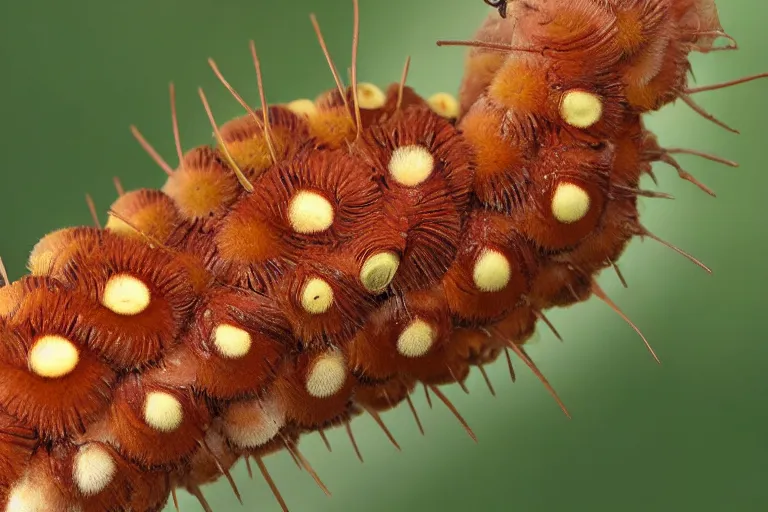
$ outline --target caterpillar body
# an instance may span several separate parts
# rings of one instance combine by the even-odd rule
[[[712,192],[683,170],[642,123],[643,115],[680,99],[713,121],[691,98],[699,90],[688,87],[689,54],[736,48],[719,23],[714,0],[521,0],[497,3],[473,41],[444,41],[440,44],[471,46],[458,98],[442,94],[424,98],[406,85],[407,66],[401,81],[384,89],[357,80],[354,58],[350,86],[345,87],[328,56],[338,87],[313,99],[268,106],[262,90],[262,110],[247,105],[210,61],[211,67],[248,113],[219,127],[201,88],[200,97],[215,132],[216,144],[183,152],[177,134],[178,167],[170,168],[135,129],[133,133],[169,175],[161,190],[121,191],[105,227],[70,227],[45,235],[29,254],[29,275],[0,288],[0,502],[6,511],[161,511],[177,488],[190,491],[209,509],[200,487],[223,476],[236,487],[228,471],[240,458],[257,463],[283,509],[288,506],[266,471],[265,456],[284,449],[324,486],[297,447],[302,435],[348,426],[357,415],[369,414],[393,440],[380,414],[406,402],[418,386],[451,409],[473,439],[475,435],[441,390],[441,385],[463,384],[470,372],[511,353],[529,367],[556,396],[523,347],[549,308],[571,306],[594,295],[616,308],[594,279],[600,271],[614,266],[631,238],[654,237],[640,222],[636,199],[664,195],[640,189],[640,178],[659,160],[677,167],[681,178]],[[261,83],[259,59],[252,43],[252,57]]]

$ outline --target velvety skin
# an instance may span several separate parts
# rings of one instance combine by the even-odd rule
[[[176,486],[198,495],[200,486],[225,474],[241,455],[256,460],[283,448],[305,466],[296,446],[302,434],[345,424],[360,413],[377,414],[404,402],[419,383],[443,400],[437,385],[463,383],[472,367],[486,365],[510,349],[536,370],[522,348],[547,308],[580,302],[595,292],[594,276],[617,260],[632,237],[645,234],[636,207],[640,175],[650,172],[650,163],[668,157],[642,125],[641,115],[684,95],[689,51],[709,51],[721,30],[713,0],[518,0],[509,2],[504,20],[494,11],[476,34],[479,41],[515,46],[516,50],[471,49],[461,90],[459,119],[443,118],[411,89],[394,83],[385,92],[367,86],[363,111],[356,117],[353,90],[331,91],[312,101],[277,106],[223,124],[215,147],[200,147],[183,154],[162,191],[140,190],[123,194],[113,206],[107,228],[70,228],[46,235],[29,256],[30,275],[0,290],[0,505],[25,503],[29,510],[160,510]]]

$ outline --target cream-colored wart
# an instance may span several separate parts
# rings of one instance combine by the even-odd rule
[[[578,128],[588,128],[596,123],[601,119],[603,111],[603,105],[600,97],[592,93],[581,90],[571,90],[564,93],[560,106],[560,114],[564,121],[571,126]]]
[[[312,100],[308,99],[298,99],[288,103],[286,106],[287,109],[294,113],[298,115],[303,115],[309,117],[313,116],[317,113],[318,109],[316,105]]]
[[[36,340],[28,353],[28,364],[31,371],[40,377],[49,378],[59,378],[68,374],[74,370],[78,363],[79,359],[79,350],[71,341],[61,336],[55,335],[44,335]]]
[[[329,310],[333,303],[334,297],[333,291],[330,285],[325,281],[319,278],[312,278],[307,281],[302,291],[301,298],[301,305],[304,310],[311,314],[322,314]]]
[[[565,182],[558,185],[553,196],[551,205],[552,213],[556,220],[565,224],[569,224],[577,222],[585,217],[589,211],[591,201],[587,192],[582,188],[574,184]]]
[[[286,424],[285,411],[281,402],[274,398],[262,401],[256,400],[233,403],[225,413],[223,426],[225,434],[230,441],[241,448],[253,448],[264,445],[276,436],[281,428]]]
[[[335,213],[332,204],[324,197],[320,194],[313,192],[302,190],[296,193],[290,201],[288,211],[288,219],[293,230],[298,233],[309,234],[321,232],[330,228],[333,223]]]
[[[326,398],[332,396],[341,390],[346,380],[347,374],[346,361],[340,351],[331,351],[316,358],[312,364],[308,373],[306,383],[306,389],[309,394],[316,398]]]
[[[181,404],[178,399],[169,393],[163,392],[149,392],[146,397],[144,407],[144,419],[147,425],[158,431],[166,433],[173,432],[181,426],[183,419],[183,409]]]
[[[400,260],[397,254],[390,252],[381,252],[373,255],[366,259],[362,267],[360,274],[360,280],[365,288],[372,293],[377,293],[382,291],[390,284],[394,277],[399,266]]]
[[[473,280],[477,289],[483,292],[496,292],[505,288],[509,282],[511,277],[511,266],[509,260],[501,253],[495,250],[489,249],[485,249],[480,254],[475,263],[473,274]]]
[[[358,103],[361,109],[372,110],[382,108],[386,102],[386,97],[383,91],[375,85],[371,83],[364,82],[358,84],[357,89]]]
[[[412,187],[416,186],[422,183],[430,176],[434,169],[434,158],[427,148],[419,145],[411,145],[396,148],[392,154],[388,166],[389,172],[395,181],[405,186]]]
[[[446,93],[437,93],[428,98],[427,102],[432,111],[443,117],[450,119],[454,119],[458,117],[460,107],[458,101],[453,95]]]
[[[138,278],[128,274],[116,274],[109,278],[104,288],[101,301],[104,306],[117,314],[128,316],[136,315],[142,312],[149,306],[151,299],[151,293],[148,286]]]
[[[252,341],[251,335],[246,331],[238,327],[228,324],[220,324],[215,329],[213,335],[213,342],[217,350],[223,357],[233,359],[244,357],[249,351],[251,347]]]
[[[95,444],[87,444],[80,447],[74,458],[73,467],[73,480],[82,494],[86,496],[91,496],[99,493],[105,489],[111,482],[117,470],[116,464],[109,452],[100,446]]]
[[[436,336],[435,329],[428,323],[420,319],[415,319],[405,328],[398,338],[397,343],[397,349],[400,354],[406,357],[413,358],[421,357],[427,354],[435,342]]]
[[[38,473],[28,474],[11,489],[5,507],[5,512],[50,512],[56,510],[65,510],[66,505],[62,496],[55,483],[48,476]]]

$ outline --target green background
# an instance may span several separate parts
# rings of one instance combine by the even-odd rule
[[[597,300],[549,315],[566,338],[563,344],[543,330],[529,350],[572,411],[569,422],[531,374],[518,363],[519,382],[511,384],[503,360],[489,369],[499,395],[492,399],[478,375],[471,376],[469,397],[456,387],[446,391],[481,439],[476,446],[441,405],[429,412],[421,393],[415,398],[428,434],[421,438],[407,408],[384,415],[404,450],[398,454],[369,418],[359,418],[354,425],[366,462],[361,467],[342,431],[329,434],[335,450],[329,455],[315,435],[302,442],[303,451],[335,495],[329,499],[282,453],[266,462],[293,511],[486,510],[768,510],[768,431],[765,318],[766,248],[766,84],[759,82],[699,97],[705,106],[744,132],[734,136],[697,117],[683,105],[667,109],[649,120],[664,145],[697,148],[739,160],[743,167],[732,169],[688,156],[680,160],[720,196],[713,200],[660,165],[660,188],[675,195],[676,201],[647,200],[643,220],[652,231],[694,253],[715,269],[712,277],[653,241],[634,242],[620,264],[631,286],[625,291],[612,273],[600,278],[605,288],[649,337],[664,363],[657,367],[631,329]],[[103,213],[115,196],[110,178],[118,174],[127,188],[161,186],[164,177],[129,135],[128,125],[135,122],[171,163],[175,163],[167,100],[167,82],[176,81],[183,141],[186,148],[210,141],[210,129],[195,91],[204,85],[220,122],[242,112],[207,68],[206,57],[215,57],[226,76],[253,103],[258,97],[246,42],[253,37],[260,48],[269,100],[277,102],[313,96],[333,85],[307,16],[316,11],[340,68],[349,65],[352,0],[247,1],[243,0],[3,1],[0,10],[0,252],[13,279],[22,273],[27,253],[41,235],[56,228],[90,222],[83,194],[90,192]],[[462,72],[463,50],[435,47],[435,39],[469,37],[489,10],[480,0],[361,0],[360,79],[385,85],[398,79],[405,56],[413,55],[409,84],[424,94],[456,90]],[[766,70],[766,6],[755,0],[720,0],[722,25],[740,41],[743,50],[693,58],[697,82],[705,84]],[[243,466],[234,471],[248,510],[280,510],[262,480],[249,481]],[[222,481],[204,490],[215,511],[242,510]],[[200,510],[191,497],[180,493],[184,512]]]

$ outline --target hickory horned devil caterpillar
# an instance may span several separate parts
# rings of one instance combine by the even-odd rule
[[[198,92],[215,133],[216,145],[181,150],[172,85],[170,93],[178,165],[173,169],[134,128],[136,138],[168,176],[162,190],[123,191],[121,184],[104,230],[97,226],[67,228],[45,235],[28,256],[29,275],[0,287],[0,501],[7,512],[161,510],[179,487],[189,490],[210,511],[200,486],[224,476],[240,496],[229,470],[237,460],[254,461],[283,509],[288,507],[267,471],[263,457],[283,448],[328,492],[297,446],[302,435],[343,426],[357,450],[350,421],[361,413],[370,415],[397,447],[380,414],[406,401],[421,429],[411,396],[417,385],[448,407],[474,439],[474,433],[440,389],[444,384],[463,384],[473,366],[480,371],[504,353],[512,372],[512,352],[556,395],[523,347],[548,308],[569,306],[596,295],[630,323],[594,280],[599,271],[613,267],[632,237],[657,238],[640,224],[637,197],[668,197],[638,186],[655,161],[671,165],[682,178],[713,194],[677,163],[675,153],[688,153],[730,165],[735,163],[693,150],[662,148],[641,117],[679,99],[707,119],[730,129],[695,103],[693,95],[767,76],[759,75],[707,87],[688,87],[689,53],[736,50],[737,44],[721,27],[714,0],[485,0],[495,8],[471,41],[442,41],[437,44],[470,47],[458,99],[444,93],[425,99],[406,85],[408,60],[400,81],[383,90],[357,80],[358,4],[355,0],[351,85],[344,86],[313,16],[312,22],[338,87],[315,99],[268,105],[255,46],[251,43],[262,109],[249,107],[210,60],[213,71],[248,114],[218,126],[202,89]],[[680,249],[663,243],[705,268]]]

